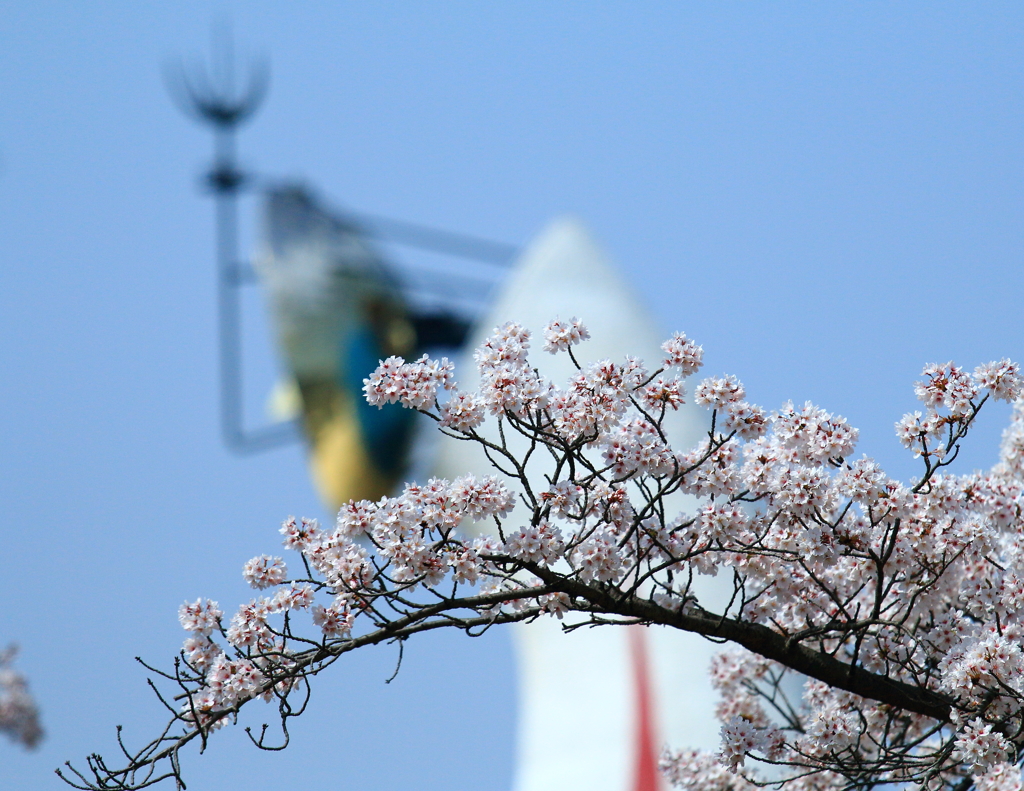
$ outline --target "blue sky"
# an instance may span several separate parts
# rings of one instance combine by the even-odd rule
[[[862,428],[861,448],[903,477],[916,469],[897,444],[891,424],[915,405],[911,387],[923,363],[953,359],[970,366],[1004,355],[1024,361],[1021,277],[1024,8],[1017,4],[508,3],[7,3],[0,13],[0,496],[5,516],[0,642],[15,640],[43,712],[48,741],[33,755],[0,743],[0,787],[57,788],[53,766],[113,747],[114,724],[124,723],[129,739],[152,732],[160,714],[132,657],[167,663],[182,639],[175,608],[187,597],[213,596],[229,609],[249,596],[239,573],[245,559],[277,547],[276,525],[289,513],[325,516],[307,479],[300,446],[240,460],[221,447],[217,426],[212,210],[196,182],[209,157],[209,136],[178,113],[162,88],[161,68],[174,58],[205,55],[212,21],[229,16],[240,48],[269,53],[273,74],[269,101],[240,139],[243,162],[266,176],[305,179],[335,204],[524,245],[552,216],[571,211],[589,224],[668,330],[683,329],[705,345],[708,371],[737,373],[753,400],[775,409],[786,398],[814,400]],[[367,789],[508,789],[511,777],[514,717],[513,664],[507,635],[476,640],[438,634],[409,645],[399,679],[385,687],[395,657],[388,649],[353,657],[324,677],[287,753],[257,754],[240,728],[217,734],[207,755],[186,759],[193,789],[245,786],[253,791],[328,782]],[[992,409],[965,450],[963,469],[991,465],[1007,410]],[[275,362],[265,327],[255,311],[248,338],[254,394],[273,378]],[[251,248],[253,207],[247,204],[246,247]]]

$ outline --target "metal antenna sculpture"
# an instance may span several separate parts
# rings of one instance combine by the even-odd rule
[[[249,70],[244,90],[236,91],[231,37],[224,29],[215,44],[212,74],[197,66],[189,72],[182,68],[166,72],[168,89],[174,102],[188,115],[211,127],[215,136],[214,161],[204,180],[216,200],[221,433],[229,449],[241,453],[259,452],[296,440],[300,435],[293,420],[251,430],[244,426],[240,289],[257,281],[250,264],[241,262],[238,253],[238,196],[256,180],[237,166],[235,136],[237,129],[255,114],[266,95],[270,73],[265,59],[254,62]],[[343,215],[368,239],[493,266],[506,267],[520,253],[517,246],[380,216],[346,211]],[[435,289],[451,291],[450,285],[435,277],[429,278]],[[432,316],[412,317],[428,327]]]
[[[237,128],[254,115],[265,97],[269,83],[269,70],[265,60],[257,61],[250,69],[245,89],[239,92],[235,90],[230,37],[224,36],[211,76],[198,66],[189,74],[183,69],[168,75],[168,86],[173,99],[187,114],[212,127],[215,136],[214,161],[204,180],[215,196],[217,236],[219,352],[220,359],[221,427],[225,445],[237,452],[255,452],[294,440],[297,436],[293,424],[276,424],[253,431],[245,429],[242,403],[242,362],[240,286],[254,280],[251,268],[238,259],[238,196],[251,180],[237,165],[235,139]]]

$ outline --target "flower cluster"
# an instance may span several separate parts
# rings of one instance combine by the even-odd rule
[[[13,646],[0,653],[0,732],[4,733],[11,739],[29,749],[33,748],[43,739],[43,731],[39,721],[39,712],[35,702],[28,689],[28,685],[23,675],[11,667],[17,650]]]
[[[435,406],[437,388],[452,389],[454,367],[445,357],[438,361],[431,360],[426,354],[415,362],[406,363],[402,357],[393,356],[384,361],[369,379],[364,381],[364,393],[369,404],[379,407],[389,403],[400,403],[404,406],[415,409],[426,409]]]
[[[286,578],[287,570],[284,561],[279,557],[272,557],[264,555],[253,559],[246,563],[243,569],[243,576],[249,585],[258,589],[262,589],[278,585]]]
[[[976,718],[967,724],[954,743],[955,748],[951,757],[968,765],[975,774],[983,774],[992,768],[1005,763],[1011,752],[1015,752],[1010,742],[1001,734],[993,731],[992,725]]]
[[[1005,359],[976,367],[972,376],[950,361],[944,365],[932,364],[925,366],[923,373],[925,380],[915,383],[915,393],[926,408],[924,415],[919,411],[906,414],[896,425],[897,434],[905,447],[912,448],[917,456],[931,457],[940,460],[950,452],[966,430],[976,412],[976,403],[981,392],[985,391],[994,399],[1013,402],[1024,395],[1024,379],[1017,364]]]
[[[345,504],[331,527],[289,517],[281,528],[284,547],[299,554],[298,562],[262,554],[244,565],[245,580],[266,594],[240,607],[227,624],[217,604],[203,599],[183,605],[178,616],[190,636],[181,652],[187,671],[172,678],[189,692],[180,719],[190,727],[186,740],[220,725],[251,698],[278,699],[282,722],[294,714],[287,697],[347,651],[444,626],[475,633],[498,623],[564,616],[568,627],[619,622],[667,625],[736,645],[712,666],[712,682],[721,693],[722,746],[718,753],[666,752],[661,765],[679,788],[744,790],[773,781],[796,789],[872,787],[1019,789],[1020,773],[1012,767],[1024,751],[1024,452],[1024,381],[1016,364],[1003,360],[967,372],[952,363],[928,366],[914,389],[924,408],[899,421],[896,434],[924,463],[920,477],[905,484],[891,479],[870,457],[855,458],[858,433],[846,419],[810,403],[786,403],[773,413],[751,402],[736,376],[711,376],[692,385],[693,402],[709,410],[708,432],[695,447],[673,448],[664,418],[686,400],[687,382],[703,365],[703,348],[681,333],[668,340],[655,370],[636,357],[578,365],[573,348],[589,335],[576,318],[547,325],[544,350],[569,357],[576,371],[566,382],[547,381],[529,361],[530,331],[515,322],[497,328],[475,352],[479,386],[459,390],[449,361],[386,359],[364,382],[369,404],[400,403],[432,417],[448,435],[482,444],[500,476],[408,483],[392,497]],[[988,398],[1017,401],[994,469],[955,476],[947,469]],[[699,600],[693,578],[721,573],[734,580],[735,595],[717,610]]]
[[[683,333],[677,333],[662,345],[662,349],[666,354],[663,363],[664,367],[678,369],[684,376],[688,376],[698,371],[703,366],[703,348],[690,339]]]
[[[544,350],[555,355],[560,351],[567,351],[570,347],[590,338],[589,330],[576,318],[574,317],[567,322],[563,322],[556,319],[547,325],[544,332],[545,340]]]

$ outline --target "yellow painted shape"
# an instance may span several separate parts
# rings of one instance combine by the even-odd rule
[[[303,403],[304,423],[311,447],[310,462],[313,481],[322,499],[329,508],[336,510],[349,500],[378,499],[389,494],[395,482],[380,472],[369,456],[352,399],[332,382],[300,383]]]

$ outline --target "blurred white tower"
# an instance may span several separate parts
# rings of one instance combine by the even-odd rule
[[[584,628],[564,635],[557,620],[546,617],[534,623],[513,626],[519,673],[518,748],[515,791],[656,791],[665,785],[655,769],[662,746],[715,748],[719,738],[712,711],[716,701],[707,679],[707,668],[716,646],[695,636],[661,628],[621,627]],[[662,359],[660,344],[666,336],[577,220],[562,217],[549,225],[521,256],[491,310],[478,323],[455,374],[466,389],[477,382],[472,352],[495,327],[513,319],[531,330],[535,339],[542,339],[542,329],[552,318],[581,318],[592,337],[575,351],[581,363],[608,358],[618,362],[628,355],[641,357],[653,368]],[[450,479],[467,473],[494,474],[477,445],[442,438],[433,474]],[[689,404],[665,420],[670,440],[675,448],[689,448],[706,432],[707,414]],[[533,343],[531,362],[560,387],[576,372],[566,354],[551,356],[541,351],[542,341]],[[728,600],[725,580],[702,580],[709,583],[697,591],[706,607]],[[693,498],[680,497],[676,504],[680,510],[696,508]]]

